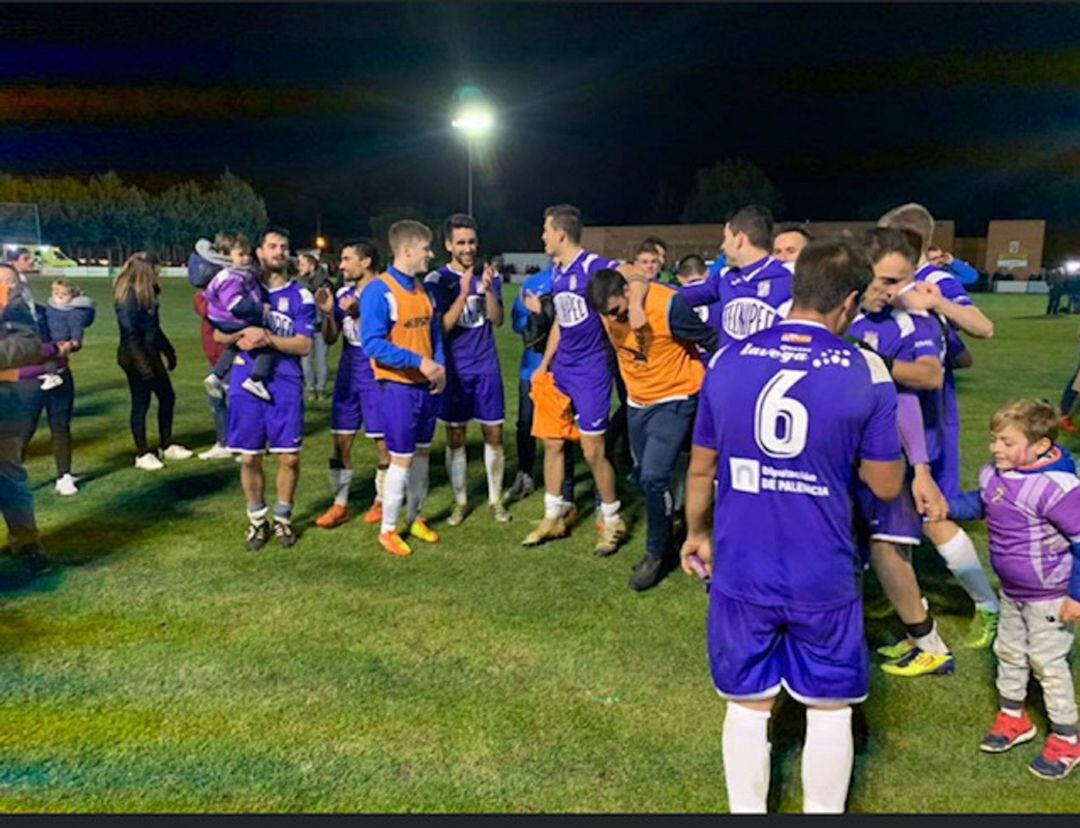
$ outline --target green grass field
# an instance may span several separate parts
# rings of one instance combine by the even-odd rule
[[[452,504],[443,463],[443,434],[437,435],[428,508],[444,541],[407,559],[392,558],[376,546],[375,530],[356,521],[329,533],[312,525],[328,502],[329,402],[310,405],[295,519],[303,537],[293,550],[243,551],[245,520],[236,463],[190,459],[153,474],[134,469],[126,383],[115,361],[117,330],[105,280],[83,280],[100,307],[84,351],[76,355],[75,473],[83,478],[77,498],[57,497],[47,429],[43,424],[31,448],[29,468],[47,548],[64,566],[30,584],[6,561],[0,596],[0,810],[11,811],[709,812],[727,810],[719,741],[724,708],[712,690],[704,649],[706,598],[697,582],[677,572],[644,595],[627,589],[629,570],[643,552],[643,517],[637,497],[625,494],[637,525],[627,546],[612,559],[594,559],[591,520],[583,521],[571,539],[527,551],[518,543],[543,510],[541,493],[513,507],[514,523],[497,525],[483,507],[485,487],[477,433],[470,433],[470,492],[477,510],[456,530],[440,524]],[[1001,757],[982,756],[976,746],[996,713],[992,654],[959,650],[953,677],[903,680],[875,673],[863,720],[850,797],[852,811],[1078,811],[1080,779],[1050,785],[1024,769],[1043,739]],[[1057,396],[1076,359],[1076,319],[1041,317],[1044,297],[979,297],[998,327],[996,340],[971,344],[977,365],[960,377],[965,483],[971,486],[986,453],[986,424],[991,410],[1011,394]],[[176,441],[201,451],[213,441],[212,421],[200,385],[206,370],[186,280],[164,281],[163,325],[178,349]],[[774,712],[772,809],[798,811],[802,708],[788,699]],[[930,549],[918,556],[925,587],[947,640],[958,647],[967,634],[973,607]],[[508,404],[507,483],[512,479],[518,340],[507,327],[499,333]],[[370,502],[375,453],[366,442],[355,451],[354,504]],[[868,620],[871,642],[890,635],[892,620]],[[590,514],[591,488],[579,466],[578,503]],[[1032,707],[1041,735],[1047,726],[1040,703]],[[880,591],[870,583],[867,602],[881,609]],[[985,532],[976,524],[971,531],[985,554]]]

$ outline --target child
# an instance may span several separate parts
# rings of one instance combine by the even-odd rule
[[[246,237],[241,234],[221,233],[215,238],[214,249],[229,256],[231,266],[218,272],[206,287],[204,294],[207,301],[207,319],[214,328],[224,333],[236,333],[249,326],[262,327],[264,322],[263,290],[259,279],[252,266],[252,249]],[[271,401],[271,396],[264,384],[276,361],[274,351],[266,350],[255,358],[251,376],[241,386],[250,393],[267,402]],[[236,346],[230,346],[225,349],[209,375],[204,380],[204,387],[210,396],[221,400],[224,390],[224,378],[228,373],[237,354]]]
[[[1068,658],[1074,639],[1073,622],[1080,618],[1080,481],[1069,453],[1054,443],[1060,416],[1048,402],[1020,399],[1009,401],[994,414],[990,422],[992,462],[980,471],[980,490],[950,499],[950,517],[961,520],[986,517],[992,565],[1001,582],[1001,617],[994,648],[998,661],[996,682],[1001,708],[993,727],[980,746],[985,753],[1001,753],[1036,737],[1037,729],[1024,710],[1029,674],[1033,671],[1041,684],[1050,723],[1050,733],[1042,753],[1029,764],[1029,771],[1043,779],[1063,779],[1080,759],[1080,746],[1077,739],[1077,708]]]
[[[55,342],[70,341],[74,343],[73,351],[81,348],[84,330],[93,323],[95,316],[94,302],[90,297],[82,294],[74,284],[66,279],[60,278],[53,281],[51,285],[51,296],[45,310],[50,339]],[[49,360],[44,364],[48,370],[41,378],[41,389],[47,391],[62,385],[64,380],[59,371],[58,362]]]

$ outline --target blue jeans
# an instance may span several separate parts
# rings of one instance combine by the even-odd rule
[[[16,550],[38,543],[38,532],[34,512],[33,497],[29,487],[27,473],[22,463],[23,441],[21,436],[16,434],[0,437],[0,509],[7,525],[10,542]]]
[[[647,530],[646,551],[650,557],[662,557],[668,552],[671,541],[671,497],[670,492],[673,470],[680,452],[685,448],[692,430],[697,404],[696,397],[639,408],[629,407],[628,412],[628,431],[638,473],[639,484],[645,495],[647,516]]]
[[[327,384],[328,366],[328,347],[321,334],[320,328],[316,328],[312,348],[308,355],[301,358],[301,364],[303,372],[305,386],[308,391],[316,390],[321,394],[325,394]]]
[[[228,407],[227,400],[229,391],[227,377],[226,380],[222,398],[218,399],[209,395],[206,395],[213,416],[215,432],[215,440],[218,445],[225,446],[227,441]]]

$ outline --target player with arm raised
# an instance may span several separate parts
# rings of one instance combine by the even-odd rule
[[[444,245],[451,258],[450,262],[429,274],[426,279],[441,318],[446,352],[447,388],[438,401],[439,418],[446,426],[446,465],[456,504],[446,523],[450,526],[459,525],[467,515],[467,471],[466,440],[468,423],[475,419],[480,424],[484,442],[484,459],[488,488],[488,504],[493,517],[498,522],[509,522],[512,517],[503,504],[502,493],[505,459],[503,444],[503,425],[505,418],[504,390],[493,330],[503,324],[502,280],[491,264],[479,265],[477,223],[468,215],[457,212],[446,219],[443,229]]]
[[[959,453],[960,419],[953,368],[970,366],[970,357],[958,334],[965,333],[978,338],[991,338],[994,331],[993,323],[974,304],[961,284],[951,273],[941,270],[929,261],[928,254],[934,231],[934,218],[923,205],[911,203],[892,209],[879,220],[878,225],[910,232],[917,235],[920,253],[913,288],[898,294],[897,301],[906,310],[922,310],[937,314],[948,322],[944,385],[940,393],[941,417],[941,448],[931,460],[934,478],[945,497],[956,497],[960,491],[960,462]],[[976,630],[966,646],[979,649],[991,647],[1001,611],[998,598],[990,586],[970,536],[953,521],[939,521],[925,524],[925,533],[974,602],[976,613]]]
[[[585,298],[590,278],[601,269],[616,269],[628,276],[639,272],[636,268],[585,250],[580,243],[582,229],[581,212],[569,204],[560,204],[545,209],[542,238],[546,254],[554,260],[552,288],[556,319],[549,335],[547,349],[533,379],[534,401],[538,384],[550,368],[556,391],[568,397],[580,434],[581,446],[601,500],[602,528],[594,551],[599,557],[614,554],[627,532],[620,515],[613,468],[605,453],[605,438],[611,404],[612,376],[599,315],[589,307]],[[565,439],[544,437],[545,514],[542,521],[523,541],[524,546],[533,546],[567,534],[564,516],[570,505],[563,503],[564,453]],[[537,403],[534,434],[539,422],[564,419],[564,411],[546,412]]]
[[[783,322],[724,347],[711,362],[699,400],[687,495],[688,536],[681,553],[685,572],[692,571],[691,556],[697,556],[712,576],[708,622],[708,652],[715,689],[728,701],[722,739],[723,761],[730,809],[734,812],[765,812],[770,772],[769,716],[781,688],[807,706],[806,738],[801,762],[805,812],[843,812],[853,761],[851,706],[868,696],[869,668],[862,618],[861,562],[851,536],[852,506],[850,495],[857,474],[877,498],[895,499],[904,488],[904,466],[897,426],[896,391],[883,360],[841,339],[874,275],[862,248],[843,240],[827,239],[808,244],[797,259],[792,312]]]

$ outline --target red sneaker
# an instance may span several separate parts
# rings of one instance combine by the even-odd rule
[[[1061,779],[1067,776],[1080,760],[1080,742],[1072,743],[1053,732],[1048,738],[1041,755],[1035,758],[1028,766],[1030,772],[1041,778],[1051,780]]]
[[[1017,745],[1034,739],[1037,734],[1037,729],[1025,712],[1018,718],[999,710],[993,726],[989,733],[985,736],[980,745],[981,751],[989,753],[1003,753]]]

